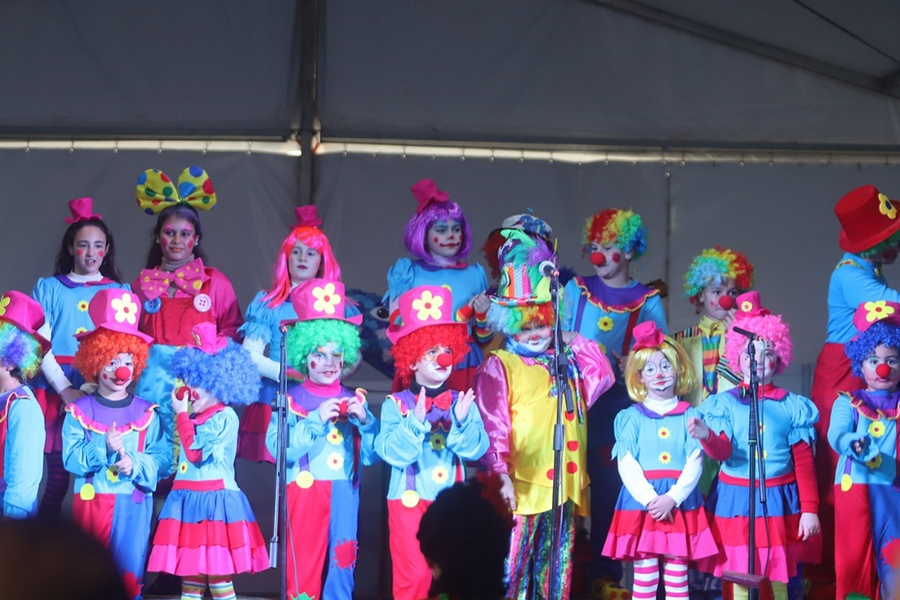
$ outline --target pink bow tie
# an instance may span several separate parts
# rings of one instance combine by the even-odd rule
[[[198,258],[185,264],[173,272],[164,271],[159,269],[143,269],[139,277],[141,289],[147,299],[152,300],[166,293],[169,286],[173,286],[192,296],[196,296],[200,291],[204,283],[211,278],[205,272],[202,260]]]

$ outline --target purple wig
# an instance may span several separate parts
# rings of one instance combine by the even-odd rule
[[[462,230],[461,246],[453,258],[458,261],[464,261],[468,255],[471,245],[471,231],[465,215],[459,205],[452,201],[448,200],[443,202],[433,201],[429,202],[421,212],[414,213],[407,224],[404,233],[404,244],[408,252],[414,257],[433,265],[436,261],[427,248],[426,235],[429,229],[436,223],[440,221],[449,222],[453,220],[459,222]]]

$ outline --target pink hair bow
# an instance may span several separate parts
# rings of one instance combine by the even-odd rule
[[[314,205],[304,205],[306,206],[295,207],[294,211],[297,221],[297,227],[302,226],[317,227],[321,225],[322,221],[317,214],[317,207]]]
[[[445,202],[449,200],[449,194],[438,189],[434,181],[430,179],[423,179],[412,186],[411,191],[418,203],[416,214],[421,213],[424,209],[431,201],[440,202]]]

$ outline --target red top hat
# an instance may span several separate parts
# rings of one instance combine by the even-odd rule
[[[45,353],[51,349],[51,342],[37,332],[44,325],[45,317],[42,307],[38,302],[29,296],[18,291],[13,290],[6,293],[0,298],[0,321],[8,322],[36,339]]]
[[[398,308],[391,316],[389,325],[386,331],[386,335],[392,343],[396,344],[398,340],[424,327],[435,325],[456,325],[466,328],[467,324],[455,320],[452,305],[452,292],[445,287],[429,285],[414,288],[402,294],[398,300]]]
[[[153,343],[153,338],[138,330],[138,325],[140,317],[140,306],[137,296],[128,290],[119,288],[109,288],[98,291],[90,301],[88,311],[96,330],[75,334],[76,339],[80,340],[98,330],[102,329],[136,336],[148,343]]]
[[[841,198],[835,208],[835,213],[842,227],[839,237],[839,244],[843,250],[853,253],[865,251],[885,240],[900,229],[899,203],[882,194],[872,185],[864,185],[851,191]]]
[[[283,325],[290,325],[302,321],[317,319],[332,319],[344,321],[359,326],[362,322],[362,314],[347,316],[348,303],[343,282],[316,278],[312,278],[301,283],[291,291],[291,302],[298,319],[281,321]]]
[[[211,322],[202,322],[194,325],[191,329],[192,342],[189,346],[199,349],[205,353],[211,355],[215,355],[227,346],[228,342],[228,337],[219,335],[216,325]]]

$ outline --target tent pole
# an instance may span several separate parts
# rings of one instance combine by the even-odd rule
[[[300,58],[300,71],[298,96],[299,112],[299,138],[301,153],[299,164],[299,189],[298,205],[312,204],[314,197],[314,145],[318,135],[317,78],[318,44],[320,19],[319,0],[298,0],[297,7],[298,30],[301,39]]]

